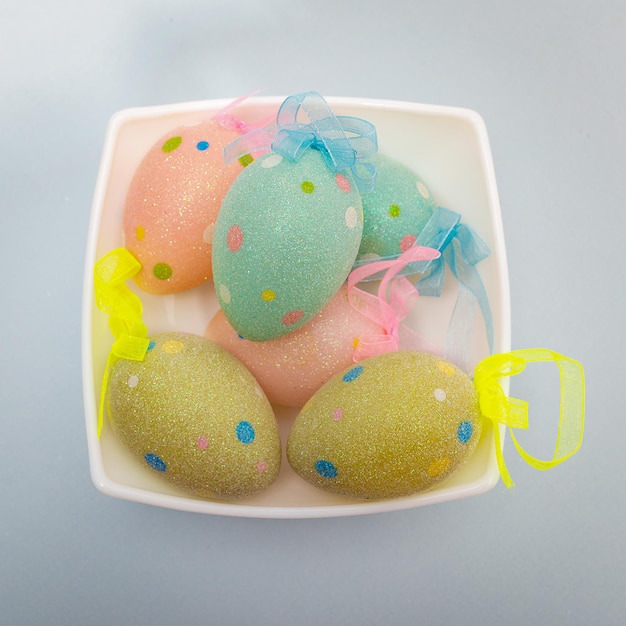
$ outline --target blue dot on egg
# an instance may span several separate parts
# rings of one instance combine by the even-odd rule
[[[461,443],[467,443],[471,439],[473,432],[473,427],[471,421],[463,421],[459,426],[457,432],[457,437]]]
[[[236,435],[239,441],[244,444],[251,444],[254,440],[255,436],[255,432],[254,428],[250,422],[246,421],[242,421],[237,424],[236,431]]]
[[[349,370],[349,371],[344,374],[343,379],[344,382],[351,382],[355,380],[360,376],[363,371],[363,366],[359,365]]]
[[[159,472],[165,472],[167,468],[166,464],[161,458],[154,454],[148,452],[144,458],[147,464],[155,470]]]
[[[154,341],[150,340],[147,350],[148,351],[150,351],[155,347],[156,343]]]
[[[209,143],[208,141],[199,141],[196,145],[197,149],[201,151],[204,151],[208,149],[210,144]]]
[[[315,464],[315,469],[319,475],[325,478],[334,478],[337,476],[338,472],[334,464],[329,461],[325,460],[318,460]]]

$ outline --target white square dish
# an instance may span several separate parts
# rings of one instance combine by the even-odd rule
[[[125,110],[113,115],[108,128],[93,203],[86,253],[82,316],[82,359],[87,438],[92,481],[101,492],[115,497],[179,510],[234,516],[272,518],[304,518],[355,515],[405,509],[484,493],[495,485],[499,478],[491,427],[487,424],[472,458],[459,472],[429,491],[409,497],[376,501],[359,501],[320,491],[295,475],[284,457],[279,479],[268,489],[252,497],[233,501],[216,501],[196,498],[174,488],[138,462],[119,443],[106,422],[100,439],[97,433],[99,397],[107,357],[113,341],[105,315],[94,306],[93,269],[96,261],[109,251],[122,245],[122,219],[127,190],[138,163],[158,138],[175,127],[208,119],[229,103],[227,99]],[[479,114],[466,109],[391,101],[328,97],[327,101],[335,114],[360,117],[376,125],[380,152],[406,164],[427,182],[438,204],[461,214],[463,222],[472,227],[488,244],[492,254],[477,266],[488,295],[493,316],[495,353],[510,351],[510,310],[508,274],[501,216],[491,152],[485,126]],[[172,330],[202,334],[218,306],[212,283],[176,295],[156,296],[141,292],[134,284],[128,283],[144,304],[144,319],[151,334]],[[443,295],[437,298],[421,298],[418,308],[404,321],[437,345],[443,345],[448,322],[457,294],[457,282],[446,279]],[[240,103],[235,112],[243,119],[258,119],[276,112],[284,97],[255,97]],[[482,318],[476,314],[470,357],[472,367],[489,354]],[[275,407],[284,444],[298,410]]]

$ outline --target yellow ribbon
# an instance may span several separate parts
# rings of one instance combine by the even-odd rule
[[[510,489],[514,484],[504,461],[502,446],[498,425],[503,424],[508,427],[513,442],[519,453],[526,462],[537,469],[544,470],[552,468],[569,458],[579,450],[583,440],[585,395],[584,370],[579,362],[547,349],[538,348],[514,351],[507,353],[490,356],[479,363],[474,372],[474,385],[478,392],[480,410],[483,416],[494,423],[494,433],[497,461],[501,476],[506,486]],[[546,461],[533,457],[522,448],[515,436],[513,429],[528,429],[528,403],[522,400],[507,397],[499,382],[501,378],[517,375],[523,371],[528,363],[553,362],[559,367],[560,383],[560,411],[558,432],[553,459]]]
[[[110,368],[117,358],[142,361],[149,347],[148,331],[142,320],[143,310],[141,301],[125,283],[141,270],[141,265],[131,253],[124,248],[117,248],[104,256],[94,266],[94,290],[97,307],[109,316],[109,326],[115,339],[108,358],[101,390],[98,418],[98,437],[100,437],[103,425],[104,408]]]

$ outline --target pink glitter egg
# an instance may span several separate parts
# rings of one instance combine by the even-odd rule
[[[355,310],[347,300],[347,289],[344,285],[324,309],[296,331],[275,339],[259,342],[245,339],[234,330],[221,310],[212,319],[205,332],[205,336],[225,349],[242,361],[253,375],[272,403],[286,406],[301,407],[326,381],[353,363],[354,350],[360,339],[383,333],[382,327]]]
[[[191,126],[178,127],[160,138],[144,157],[132,179],[124,210],[123,229],[126,247],[143,266],[135,279],[140,288],[148,293],[163,294],[177,293],[195,287],[212,278],[212,246],[213,230],[222,200],[232,183],[245,166],[253,160],[249,155],[227,165],[223,161],[223,147],[238,137],[240,133],[223,127],[214,119]]]

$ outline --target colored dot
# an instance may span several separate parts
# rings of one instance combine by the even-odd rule
[[[359,342],[359,338],[357,336],[353,341],[353,349],[356,349],[358,346]]]
[[[245,154],[238,158],[239,163],[244,167],[246,167],[255,160],[254,159],[251,154]]]
[[[179,147],[182,142],[182,137],[176,136],[169,139],[163,144],[162,149],[163,153],[168,153],[173,151]]]
[[[197,438],[196,444],[197,448],[203,450],[207,449],[209,444],[208,438],[205,436],[201,436]]]
[[[213,224],[209,224],[205,229],[203,233],[203,241],[208,244],[212,244],[214,235],[215,225]]]
[[[201,141],[196,144],[196,148],[201,151],[204,151],[208,149],[210,144],[209,143],[208,141]]]
[[[184,349],[184,345],[182,342],[175,340],[169,340],[165,342],[161,347],[162,351],[171,354],[175,354],[180,352]]]
[[[155,347],[156,343],[152,340],[150,340],[149,343],[147,350],[148,351],[150,351]]]
[[[167,280],[172,277],[173,272],[172,268],[168,264],[164,263],[157,263],[153,268],[153,273],[156,278],[160,280]]]
[[[136,227],[135,234],[136,238],[138,241],[142,241],[145,237],[145,230],[143,226],[140,225]]]
[[[427,472],[431,477],[435,477],[440,475],[447,470],[450,464],[450,459],[446,456],[435,461],[428,467]]]
[[[471,421],[464,421],[459,425],[457,433],[458,438],[461,443],[467,443],[471,439],[473,432],[473,427]]]
[[[159,472],[166,472],[167,467],[164,461],[156,455],[151,453],[149,453],[144,456],[144,458],[147,464],[155,470]]]
[[[240,339],[244,339],[244,336],[238,333],[237,332],[237,337]]]
[[[353,229],[357,225],[358,219],[358,214],[356,209],[352,205],[346,209],[344,217],[346,225],[349,229]]]
[[[246,421],[242,421],[237,424],[236,430],[236,434],[237,438],[241,443],[246,444],[251,444],[254,440],[255,436],[255,432],[254,428],[250,422]]]
[[[134,375],[131,375],[128,380],[127,383],[130,388],[134,388],[137,387],[139,380],[138,376]]]
[[[332,418],[336,421],[342,420],[343,416],[343,409],[339,408],[337,408],[333,411],[332,416]]]
[[[234,225],[229,228],[227,235],[227,245],[230,251],[234,252],[238,251],[241,247],[243,243],[243,231],[238,225]]]
[[[450,363],[446,361],[437,361],[437,366],[440,371],[449,376],[454,376],[455,374],[455,370],[454,366]]]
[[[337,476],[338,472],[335,466],[331,462],[324,460],[318,460],[315,464],[315,469],[319,475],[325,478],[334,478]]]
[[[293,310],[284,315],[282,319],[282,324],[286,326],[292,325],[300,321],[304,314],[303,310]]]
[[[261,163],[262,168],[272,168],[276,166],[282,162],[283,158],[280,154],[274,153],[265,158]]]
[[[399,216],[401,212],[401,211],[400,207],[396,204],[392,204],[389,208],[389,212],[388,210],[390,216],[395,218]]]
[[[303,181],[301,185],[302,190],[304,193],[311,194],[315,189],[315,185],[310,181]]]
[[[355,380],[362,374],[363,370],[363,366],[359,365],[349,370],[349,371],[344,374],[343,379],[344,382],[351,382]]]
[[[336,183],[340,190],[346,192],[346,193],[351,191],[351,185],[349,179],[345,175],[338,173],[335,178]]]
[[[417,188],[420,195],[426,199],[430,198],[430,193],[427,187],[426,186],[423,182],[419,181],[417,184]]]
[[[437,401],[441,402],[445,401],[446,397],[446,392],[442,389],[438,388],[434,390],[434,396]]]
[[[262,292],[261,296],[264,301],[271,301],[275,299],[276,295],[274,291],[267,289]]]
[[[219,292],[221,299],[224,304],[230,304],[231,300],[231,294],[227,286],[223,284],[219,286]]]
[[[404,252],[412,247],[415,243],[417,238],[413,235],[410,234],[403,237],[400,242],[400,249],[403,253]]]
[[[267,462],[263,461],[259,461],[256,466],[256,470],[260,473],[262,473],[266,471],[268,466]]]

